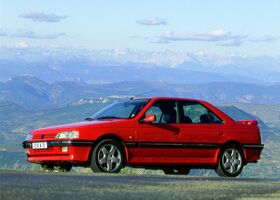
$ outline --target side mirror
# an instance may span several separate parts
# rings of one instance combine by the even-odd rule
[[[143,122],[148,123],[152,123],[156,120],[156,116],[152,114],[150,114],[146,116],[145,117],[143,120]]]

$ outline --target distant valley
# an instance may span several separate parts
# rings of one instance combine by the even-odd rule
[[[113,96],[118,97],[127,96],[125,97],[140,96],[170,96],[185,97],[203,99],[215,103],[221,103],[234,102],[260,104],[280,104],[280,84],[261,85],[250,83],[226,82],[214,82],[194,84],[178,84],[161,81],[162,82],[148,81],[127,81],[112,83],[94,84],[79,82],[68,81],[49,83],[43,81],[33,76],[32,75],[15,77],[6,82],[0,83],[0,101],[6,101],[14,103],[28,109],[38,109],[51,108],[64,105],[83,98],[95,98]]]

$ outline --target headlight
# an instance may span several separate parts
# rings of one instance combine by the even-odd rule
[[[26,135],[25,141],[30,140],[32,140],[32,136],[33,138],[32,133],[31,135],[30,133]]]
[[[75,139],[79,138],[79,131],[62,131],[64,132],[59,132],[56,136],[55,138],[62,139]]]

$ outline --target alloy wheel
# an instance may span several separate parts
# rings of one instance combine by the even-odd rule
[[[237,150],[233,148],[229,148],[223,152],[222,159],[222,163],[223,167],[228,173],[233,174],[239,171],[242,165],[242,158],[241,154]]]
[[[106,172],[110,172],[114,171],[120,167],[121,163],[121,153],[117,146],[116,146],[113,144],[105,144],[99,149],[97,157],[99,166]]]

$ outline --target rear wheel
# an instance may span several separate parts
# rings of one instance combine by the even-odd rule
[[[125,156],[124,155],[122,146],[117,142],[114,140],[110,139],[106,139],[104,140],[103,140],[99,143],[97,145],[94,149],[92,155],[91,164],[90,166],[93,172],[118,173],[121,170],[124,164],[124,160]]]
[[[177,168],[167,167],[169,168],[164,168],[163,170],[166,175],[188,175],[190,171],[190,169],[186,168]]]
[[[236,145],[230,145],[222,150],[220,154],[218,165],[216,169],[216,173],[220,176],[225,177],[235,177],[239,175],[242,171],[244,165],[244,161],[242,152],[240,148]]]

